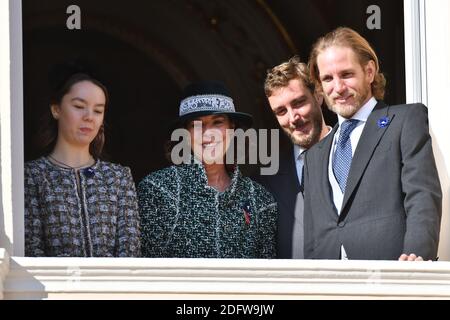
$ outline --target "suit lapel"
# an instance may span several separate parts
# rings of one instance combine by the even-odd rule
[[[366,123],[354,154],[349,174],[348,176],[346,189],[343,200],[342,207],[341,220],[344,218],[345,208],[350,197],[353,193],[365,170],[373,154],[375,149],[386,130],[390,126],[382,127],[378,127],[378,120],[383,117],[388,116],[387,111],[387,106],[382,102],[378,102],[376,106],[370,115]],[[392,121],[393,117],[389,120]]]
[[[294,154],[293,148],[289,148],[290,152],[283,153],[281,161],[279,173],[278,173],[280,185],[278,186],[283,188],[283,193],[280,194],[283,200],[289,207],[289,212],[294,212],[295,204],[295,200],[300,189],[300,185],[298,181],[297,172],[295,163]],[[282,187],[287,186],[289,187]]]
[[[328,170],[330,153],[332,146],[334,136],[338,128],[338,124],[336,124],[326,138],[319,142],[318,148],[322,149],[320,153],[320,157],[318,160],[321,165],[319,175],[320,178],[316,181],[321,181],[322,185],[320,189],[323,193],[322,195],[322,199],[325,199],[327,205],[332,208],[333,216],[334,219],[337,219],[337,212],[333,200],[333,195],[331,187],[329,180]]]
[[[291,146],[288,151],[280,154],[280,166],[279,171],[273,179],[272,187],[275,191],[279,207],[278,224],[278,234],[277,239],[278,255],[285,258],[292,258],[293,233],[295,218],[295,210],[297,195],[300,190],[295,163],[293,150]]]

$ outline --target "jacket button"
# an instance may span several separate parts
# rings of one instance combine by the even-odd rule
[[[346,222],[344,221],[340,221],[338,224],[339,227],[342,228],[345,226]]]

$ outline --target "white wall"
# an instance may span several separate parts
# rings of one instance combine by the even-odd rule
[[[450,299],[450,262],[400,262],[396,261],[322,260],[198,259],[120,258],[111,263],[111,258],[26,258],[12,257],[9,264],[9,271],[3,285],[4,299],[212,299],[383,299]]]
[[[426,26],[425,39],[426,65],[426,89],[427,103],[429,110],[430,129],[434,140],[434,150],[439,171],[443,195],[443,204],[440,246],[439,251],[440,259],[450,260],[450,181],[449,177],[450,171],[450,1],[446,0],[425,1],[425,22]]]
[[[405,12],[405,47],[406,91],[408,103],[422,102],[428,106],[429,116],[430,132],[433,139],[433,147],[440,178],[443,195],[443,205],[441,231],[439,250],[438,254],[441,260],[450,260],[450,182],[449,178],[450,166],[450,111],[450,47],[450,0],[435,0],[431,1],[419,0],[404,0]]]

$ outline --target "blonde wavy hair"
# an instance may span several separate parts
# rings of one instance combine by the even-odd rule
[[[286,62],[285,62],[268,70],[264,85],[265,94],[267,98],[271,96],[275,90],[280,88],[287,87],[290,81],[294,79],[299,79],[304,85],[307,89],[308,88],[313,94],[315,90],[315,84],[311,81],[308,68],[306,64],[301,62],[299,56],[294,56]]]
[[[351,48],[355,53],[361,66],[366,66],[369,61],[374,61],[375,67],[375,76],[371,86],[373,96],[377,99],[380,100],[384,99],[386,82],[385,76],[380,72],[379,61],[377,56],[374,50],[368,42],[368,41],[355,31],[346,27],[339,27],[318,39],[314,45],[309,58],[309,73],[312,80],[318,88],[321,88],[320,81],[319,72],[317,64],[317,56],[328,48],[333,46]]]

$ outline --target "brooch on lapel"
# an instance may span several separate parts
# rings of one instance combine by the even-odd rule
[[[84,175],[88,178],[92,178],[95,174],[95,172],[92,168],[88,168],[83,171]]]
[[[383,128],[389,125],[390,121],[391,120],[387,117],[383,117],[379,119],[377,123],[379,128]]]
[[[244,219],[247,226],[250,225],[251,219],[251,213],[250,206],[248,202],[245,202],[242,207],[243,212],[244,216]]]

